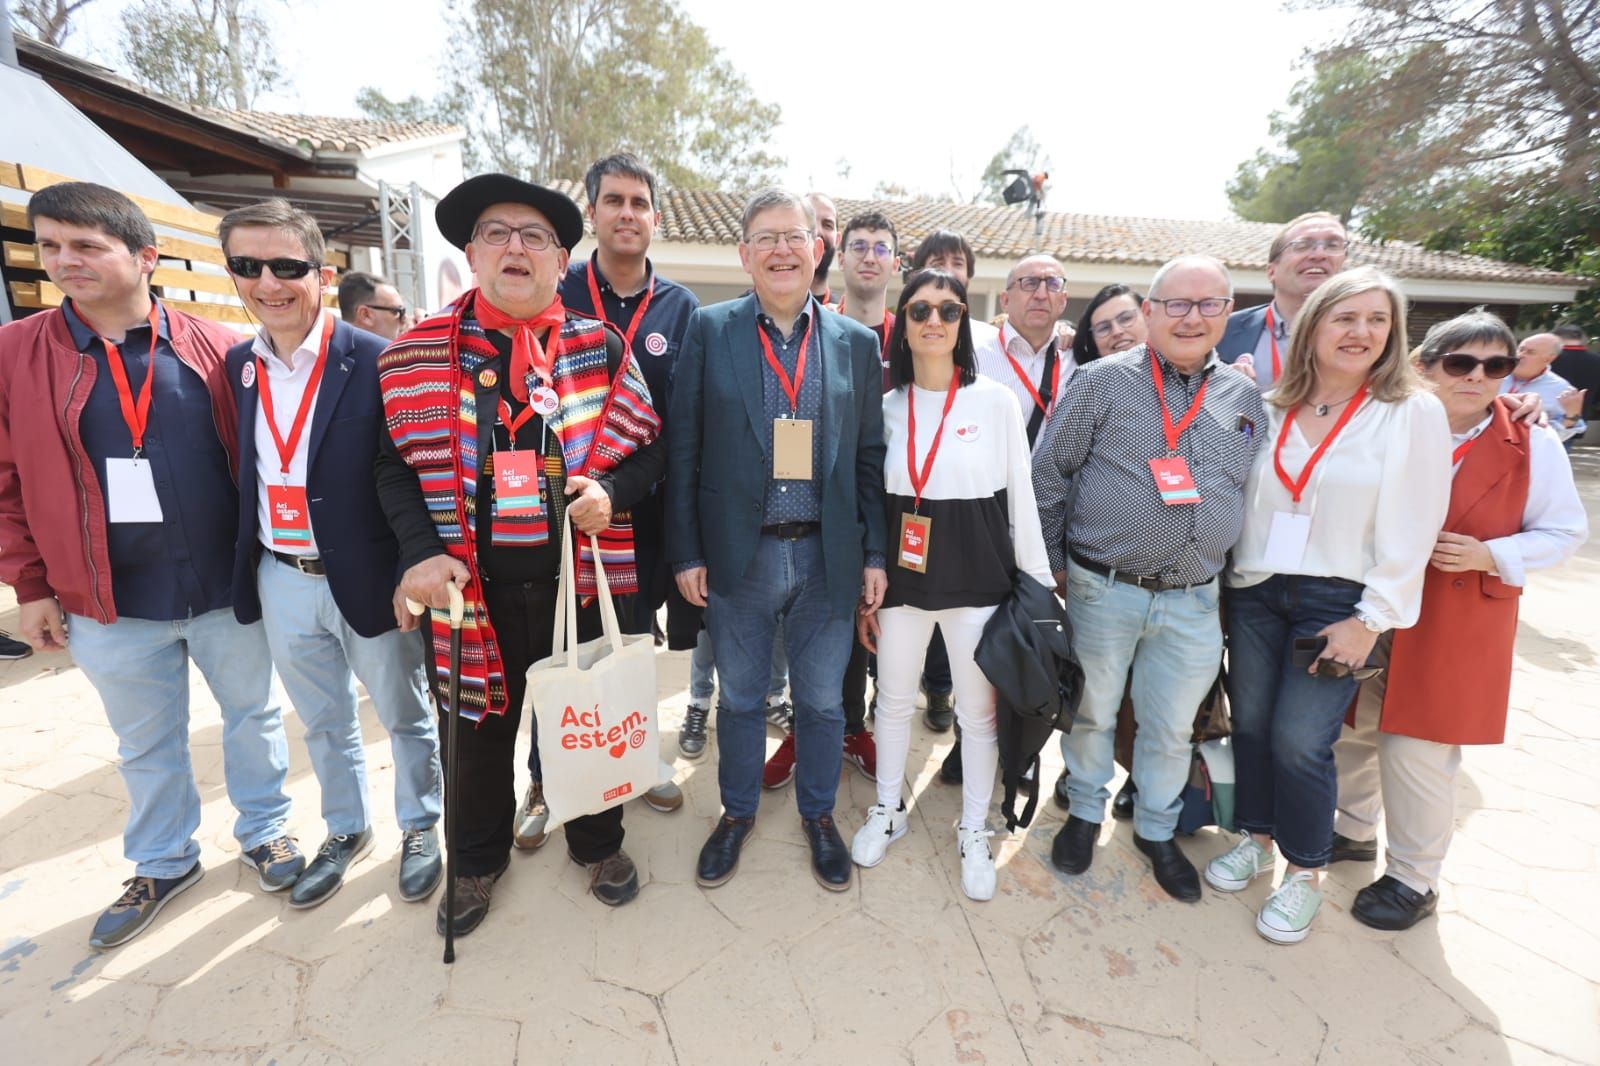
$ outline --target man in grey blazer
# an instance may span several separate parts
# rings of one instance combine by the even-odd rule
[[[765,737],[765,699],[775,634],[781,623],[796,711],[796,798],[818,883],[840,892],[851,883],[851,857],[831,817],[841,764],[843,677],[851,645],[855,604],[878,605],[886,587],[881,367],[878,341],[869,329],[822,307],[809,288],[821,246],[814,209],[805,199],[784,189],[757,192],[745,206],[739,254],[754,291],[739,299],[701,308],[691,317],[679,356],[668,426],[667,558],[686,600],[704,606],[721,688],[718,712],[719,780],[724,813],[698,857],[697,881],[709,888],[731,879],[759,804]]]

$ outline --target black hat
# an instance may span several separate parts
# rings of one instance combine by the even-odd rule
[[[435,220],[440,233],[453,245],[464,250],[472,238],[477,220],[485,209],[497,203],[525,204],[539,211],[550,221],[562,246],[570,252],[583,237],[583,219],[580,209],[573,200],[558,191],[503,174],[484,174],[466,180],[451,191],[436,205]]]

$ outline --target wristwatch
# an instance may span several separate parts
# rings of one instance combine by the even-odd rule
[[[1357,612],[1356,617],[1370,633],[1381,634],[1388,628],[1385,624],[1371,616],[1363,612]]]

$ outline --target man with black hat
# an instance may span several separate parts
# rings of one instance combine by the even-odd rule
[[[529,668],[550,647],[567,518],[585,534],[597,534],[611,591],[631,594],[636,585],[626,508],[645,496],[664,470],[657,417],[644,378],[615,334],[593,319],[567,314],[556,289],[584,227],[577,204],[557,191],[493,173],[464,181],[437,205],[439,232],[464,252],[480,286],[399,338],[381,358],[380,377],[388,429],[376,468],[380,498],[401,544],[402,590],[413,600],[444,608],[449,582],[461,588],[467,607],[461,677],[461,712],[476,725],[458,730],[458,780],[454,782],[456,936],[469,932],[484,920],[494,885],[508,865],[516,806],[513,753]],[[608,906],[626,903],[639,891],[635,865],[622,849],[622,807],[567,822],[568,855],[589,870],[592,894]],[[578,594],[593,597],[596,572],[586,547],[579,553]],[[579,612],[578,640],[599,634],[598,609],[592,604]],[[529,478],[539,487],[533,503],[496,491]]]

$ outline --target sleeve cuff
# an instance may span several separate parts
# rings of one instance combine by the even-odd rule
[[[707,565],[703,559],[694,559],[672,564],[673,572],[675,575],[692,569],[703,568]]]
[[[869,551],[865,553],[865,559],[864,566],[868,569],[876,569],[886,571],[886,564],[885,553],[878,551]]]
[[[1521,587],[1525,585],[1526,574],[1520,552],[1515,544],[1510,542],[1508,537],[1484,542],[1494,561],[1496,573],[1494,575],[1507,585]]]
[[[55,595],[47,579],[41,578],[20,579],[12,585],[18,604],[22,604],[49,599]]]

